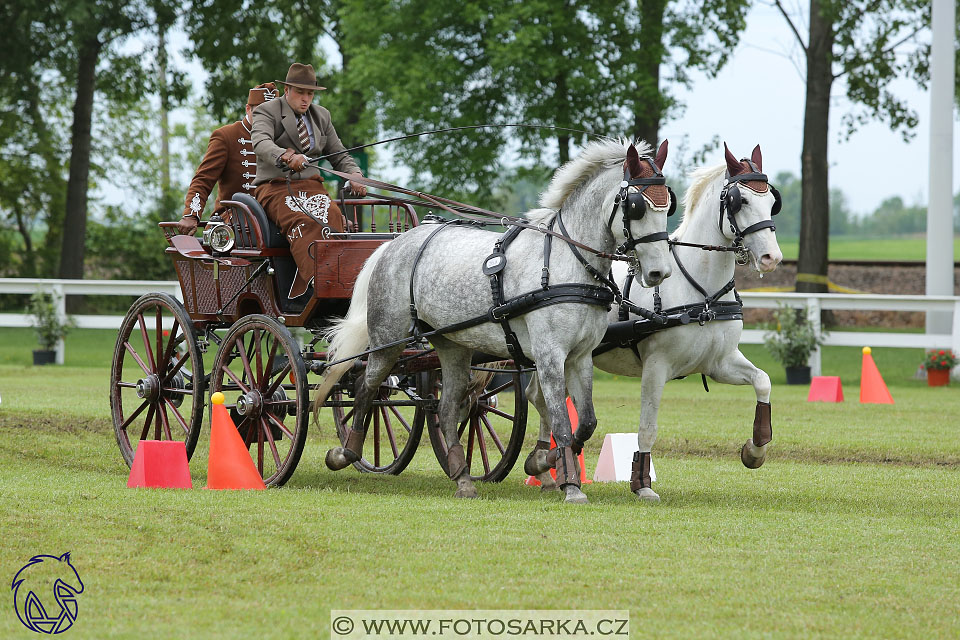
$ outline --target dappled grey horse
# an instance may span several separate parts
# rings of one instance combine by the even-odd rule
[[[572,440],[571,425],[565,407],[565,392],[568,388],[583,424],[595,422],[592,400],[592,350],[599,344],[607,325],[606,313],[613,296],[607,287],[597,285],[608,275],[618,237],[626,236],[625,249],[638,261],[641,278],[651,287],[671,275],[666,242],[666,213],[675,202],[660,173],[667,149],[664,141],[655,159],[648,156],[650,146],[607,140],[589,143],[577,157],[557,171],[541,200],[543,208],[526,213],[526,223],[562,233],[563,239],[516,226],[503,235],[460,223],[422,224],[380,247],[368,260],[356,281],[349,311],[328,334],[330,362],[383,345],[394,345],[371,353],[356,396],[354,421],[343,446],[330,449],[325,460],[330,469],[341,469],[361,457],[370,402],[404,348],[403,340],[414,334],[410,316],[436,330],[458,325],[454,331],[429,337],[439,356],[443,376],[438,415],[448,450],[447,473],[457,484],[456,497],[476,497],[458,434],[459,415],[469,383],[471,356],[475,352],[536,363],[542,380],[543,416],[567,454],[560,457],[561,482],[569,502],[583,502],[577,460],[568,448]],[[319,404],[352,364],[352,360],[330,366],[317,392]],[[506,312],[512,301],[539,296],[539,304],[514,314]],[[606,256],[576,247],[563,238],[581,243]],[[636,209],[632,213],[618,204],[628,198]],[[502,306],[496,304],[498,288]]]
[[[665,326],[641,320],[615,308],[609,313],[610,328],[593,360],[597,368],[619,375],[641,377],[641,412],[638,432],[639,452],[634,458],[630,490],[643,500],[659,502],[659,496],[652,490],[650,474],[651,450],[657,435],[657,416],[665,382],[699,372],[726,384],[753,384],[757,399],[753,435],[740,450],[743,464],[751,469],[762,465],[772,434],[769,403],[771,387],[768,375],[751,363],[738,349],[742,325],[742,306],[734,289],[735,257],[752,260],[754,268],[762,273],[774,270],[782,259],[771,217],[780,210],[780,195],[762,172],[762,155],[758,144],[750,158],[739,161],[725,147],[726,165],[699,169],[691,174],[692,183],[684,196],[684,218],[671,239],[671,262],[676,274],[654,290],[630,287],[626,265],[613,265],[614,279],[623,286],[624,296],[640,307],[663,312],[671,318]],[[541,420],[539,442],[524,464],[526,472],[539,477],[545,490],[556,487],[548,471],[554,456],[549,451],[550,426]],[[534,375],[527,390],[528,399],[542,412],[543,399]],[[578,451],[593,432],[580,426],[574,437],[574,449]]]

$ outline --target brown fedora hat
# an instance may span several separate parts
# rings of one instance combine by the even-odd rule
[[[298,63],[292,63],[288,71],[285,81],[275,81],[280,84],[297,87],[302,89],[311,90],[325,90],[325,87],[316,85],[316,75],[312,65],[306,65]]]

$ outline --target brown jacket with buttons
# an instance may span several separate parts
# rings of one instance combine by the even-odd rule
[[[253,145],[257,158],[257,176],[254,184],[259,185],[277,178],[282,178],[287,175],[276,166],[277,158],[290,148],[311,158],[345,150],[333,126],[329,110],[312,103],[304,116],[309,117],[315,142],[310,149],[301,148],[297,126],[297,115],[282,96],[261,105],[254,111],[252,131]],[[345,153],[328,159],[335,169],[348,173],[361,173],[359,168],[349,154]],[[292,177],[296,179],[306,179],[322,175],[315,165],[311,165]]]
[[[215,184],[218,184],[218,200],[231,199],[234,194],[240,192],[252,195],[255,186],[254,181],[257,170],[257,163],[246,116],[243,120],[218,128],[211,134],[206,153],[188,189],[183,215],[194,214],[200,216]],[[216,204],[215,213],[220,214],[227,208]]]

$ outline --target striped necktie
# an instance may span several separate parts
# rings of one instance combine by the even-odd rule
[[[309,137],[303,116],[298,116],[298,122],[297,127],[300,140],[300,145],[304,152],[308,151],[310,147]]]

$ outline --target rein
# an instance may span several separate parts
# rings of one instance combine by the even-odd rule
[[[570,245],[607,260],[632,261],[628,256],[601,251],[572,239],[548,228],[544,224],[533,225],[520,218],[492,211],[446,198],[408,189],[397,185],[365,177],[359,177],[329,168],[318,167],[322,171],[353,182],[357,182],[363,185],[419,198],[423,201],[421,204],[437,207],[452,214],[457,215],[473,222],[489,225],[512,226],[535,230],[543,234],[560,238]],[[311,163],[320,159],[311,159]]]

